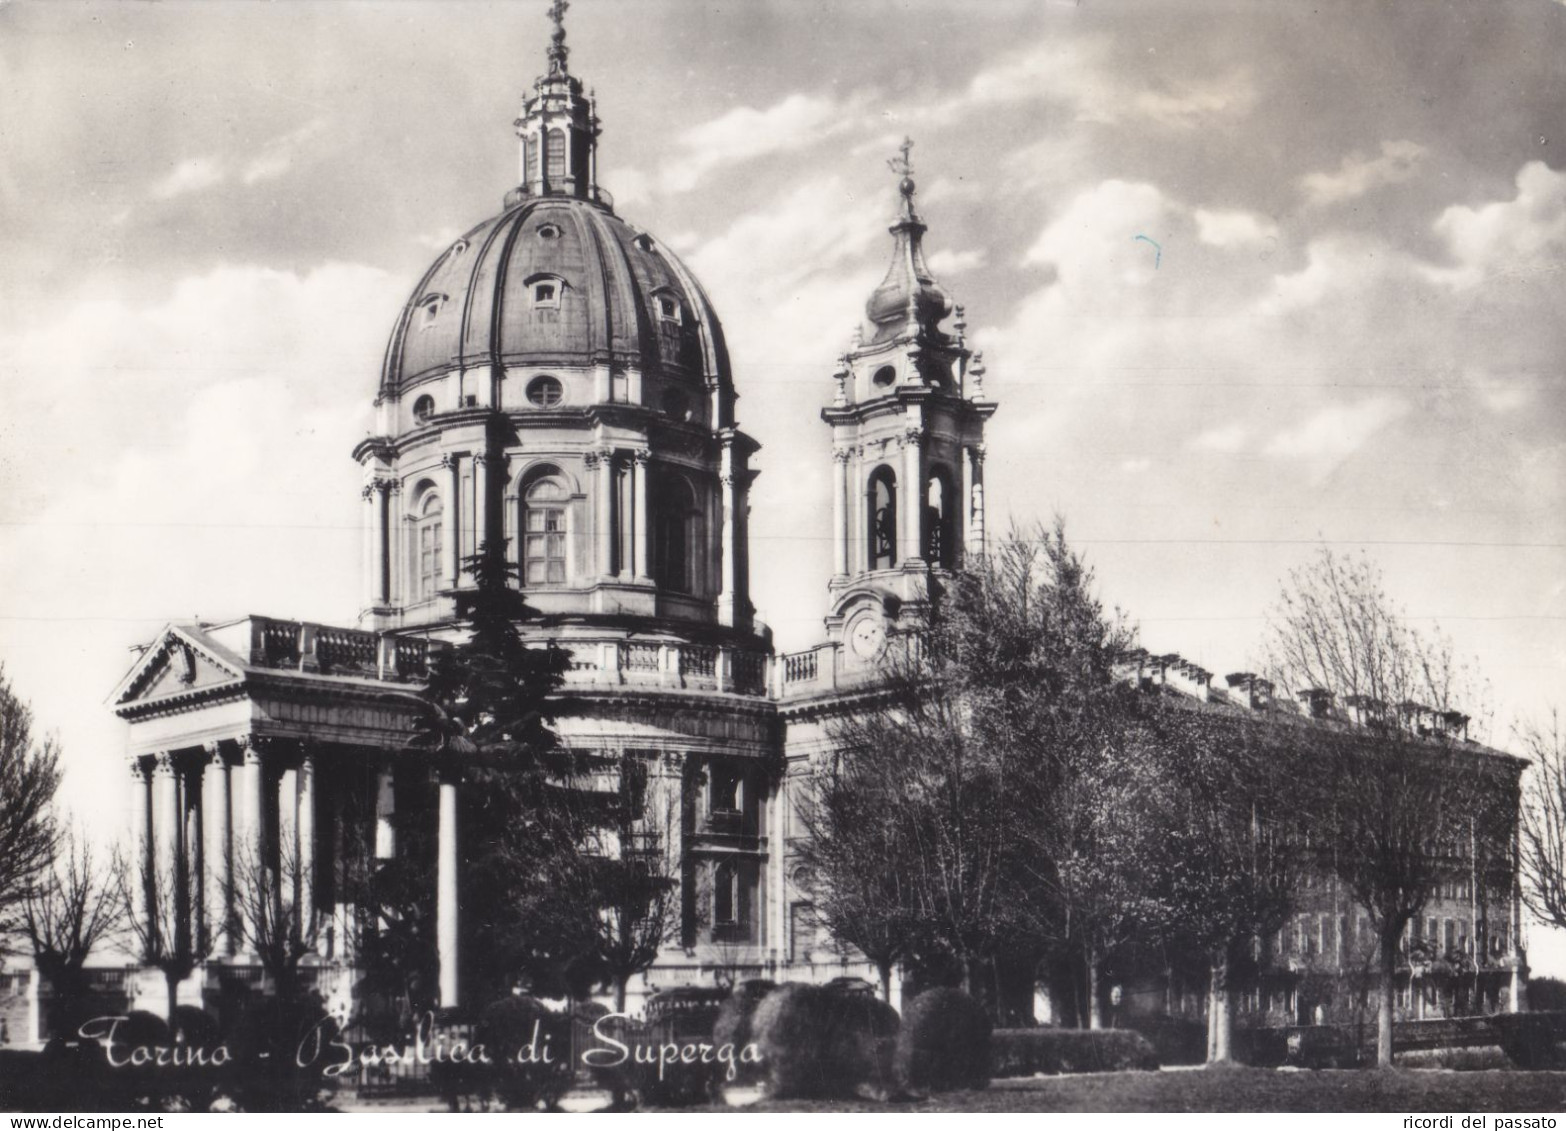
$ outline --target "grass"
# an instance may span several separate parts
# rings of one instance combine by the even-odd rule
[[[1227,1070],[1132,1073],[1002,1080],[984,1091],[951,1093],[922,1102],[832,1101],[762,1101],[744,1111],[1044,1112],[1176,1112],[1440,1112],[1475,1113],[1559,1111],[1566,1107],[1566,1073],[1499,1071],[1454,1072],[1421,1070],[1287,1071],[1236,1068]]]

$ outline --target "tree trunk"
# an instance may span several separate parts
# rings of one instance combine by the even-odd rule
[[[1393,1061],[1393,1026],[1395,1002],[1395,978],[1398,935],[1383,929],[1381,940],[1380,999],[1378,1017],[1376,1063],[1378,1068],[1391,1068]]]
[[[615,1012],[621,1014],[625,1012],[629,975],[615,975],[614,980],[614,990]]]
[[[1232,1062],[1232,1011],[1233,1003],[1228,984],[1228,957],[1221,957],[1213,962],[1210,972],[1210,987],[1208,1024],[1209,1038],[1209,1064],[1227,1064]]]
[[[891,996],[891,975],[892,965],[890,961],[883,960],[876,963],[881,987],[883,1001],[890,1004]]]
[[[1090,950],[1086,958],[1088,1002],[1088,1029],[1099,1030],[1103,1028],[1099,986],[1099,967],[1097,956]]]
[[[175,1022],[179,984],[182,979],[176,971],[171,969],[165,969],[165,975],[167,998],[167,1014],[166,1018],[171,1031]]]

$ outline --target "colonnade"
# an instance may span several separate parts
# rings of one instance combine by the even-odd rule
[[[869,472],[884,462],[897,470],[897,562],[915,561],[923,557],[923,522],[928,484],[927,433],[911,427],[899,439],[902,468],[892,459],[868,460],[862,445],[850,445],[834,449],[832,506],[834,522],[833,570],[840,577],[870,570],[868,543],[870,536]],[[958,507],[957,535],[965,555],[982,555],[986,541],[984,495],[984,444],[969,444],[958,447],[960,496],[955,502]]]
[[[307,930],[316,915],[327,921],[338,911],[330,826],[343,817],[339,800],[321,796],[324,748],[296,740],[248,736],[132,757],[130,807],[137,872],[131,907],[141,934],[169,945],[182,936],[195,942],[197,958],[257,959],[245,923],[255,919],[262,900],[270,903],[272,926]],[[457,778],[446,774],[440,778],[437,872],[437,937],[440,959],[440,996],[443,1007],[457,1005]],[[369,798],[375,828],[364,832],[373,855],[382,861],[397,855],[395,772],[388,762],[377,767]],[[347,941],[333,938],[322,958],[352,958]]]

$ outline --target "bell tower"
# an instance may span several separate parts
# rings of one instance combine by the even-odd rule
[[[888,166],[898,176],[899,212],[889,230],[894,243],[888,271],[865,305],[867,322],[838,362],[833,403],[821,411],[833,438],[833,571],[826,627],[829,639],[845,644],[848,664],[871,662],[902,612],[924,600],[929,575],[960,570],[969,556],[984,552],[983,464],[985,423],[998,407],[984,395],[982,355],[967,348],[963,311],[934,277],[924,259],[921,240],[927,228],[917,212],[908,139]],[[955,313],[949,333],[941,323]]]

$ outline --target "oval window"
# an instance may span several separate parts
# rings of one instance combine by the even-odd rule
[[[873,373],[872,382],[879,387],[886,387],[892,385],[896,379],[896,372],[893,366],[888,365],[880,368]]]
[[[418,397],[414,403],[412,411],[416,422],[423,423],[428,421],[435,412],[435,403],[433,397],[427,394]]]
[[[527,387],[527,398],[530,403],[538,407],[556,407],[563,401],[563,386],[559,380],[551,376],[541,376],[532,380]]]
[[[539,238],[547,240],[559,239],[561,232],[559,227],[552,223],[544,223],[539,226],[536,231]]]

